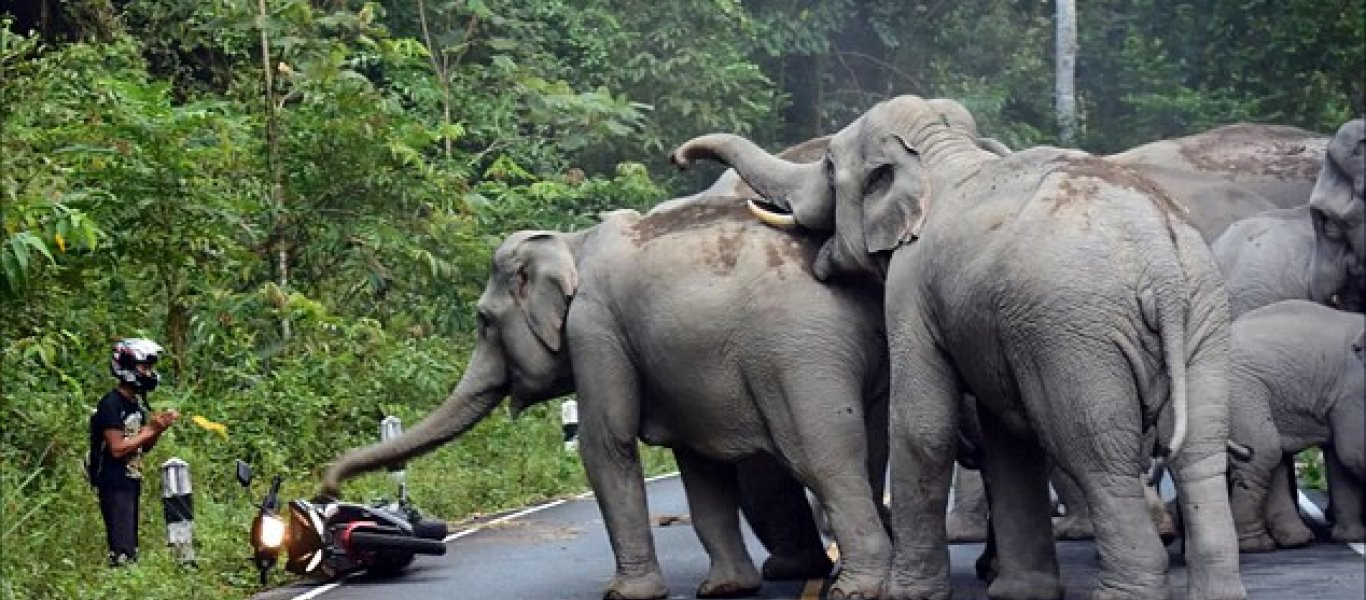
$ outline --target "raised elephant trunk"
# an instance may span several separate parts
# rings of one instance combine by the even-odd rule
[[[402,462],[430,451],[462,434],[485,417],[499,404],[506,392],[506,377],[501,359],[496,352],[476,350],[470,360],[470,368],[444,403],[412,428],[395,438],[369,446],[348,451],[328,467],[323,477],[322,493],[338,496],[342,482],[358,475]],[[490,359],[484,359],[483,355],[490,355]]]
[[[811,229],[829,229],[833,224],[825,210],[811,210],[816,207],[793,206],[791,199],[802,197],[818,197],[827,194],[822,162],[796,163],[774,156],[745,138],[730,134],[707,134],[685,142],[670,155],[670,161],[682,170],[688,168],[693,160],[711,159],[731,166],[751,188],[777,208],[793,211],[798,223]]]

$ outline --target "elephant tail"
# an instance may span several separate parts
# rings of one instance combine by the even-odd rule
[[[1171,291],[1182,289],[1182,285],[1162,286],[1163,291],[1155,294],[1150,286],[1140,293],[1139,302],[1145,320],[1150,328],[1157,330],[1160,336],[1163,353],[1170,381],[1170,394],[1173,423],[1171,435],[1165,448],[1161,447],[1160,436],[1156,453],[1160,458],[1178,455],[1184,443],[1187,433],[1189,417],[1189,406],[1187,390],[1186,307]]]

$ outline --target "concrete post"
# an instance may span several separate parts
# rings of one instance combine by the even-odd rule
[[[166,523],[168,544],[177,560],[181,562],[193,562],[195,558],[193,543],[193,498],[188,464],[181,459],[173,457],[161,464],[163,509]]]
[[[576,451],[578,446],[577,432],[578,428],[578,420],[577,405],[576,401],[571,399],[563,402],[561,406],[561,417],[563,434],[564,450],[568,452]]]

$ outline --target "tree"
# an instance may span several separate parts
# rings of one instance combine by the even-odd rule
[[[1077,126],[1076,101],[1074,85],[1074,76],[1077,46],[1076,39],[1076,16],[1074,0],[1056,0],[1056,48],[1055,52],[1056,68],[1055,74],[1056,86],[1056,109],[1058,122],[1059,140],[1063,145],[1070,146],[1075,143]]]

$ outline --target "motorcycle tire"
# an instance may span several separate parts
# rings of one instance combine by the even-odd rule
[[[349,535],[349,542],[351,546],[359,550],[373,551],[394,550],[430,555],[444,555],[446,551],[446,545],[441,541],[421,538],[405,535],[398,535],[360,531],[352,531]]]
[[[448,535],[449,531],[447,524],[444,520],[434,519],[422,519],[412,524],[413,533],[416,537],[433,540],[443,540]]]
[[[377,553],[367,565],[366,570],[369,574],[379,577],[390,577],[399,575],[405,568],[413,562],[415,555],[409,552],[386,552]]]

